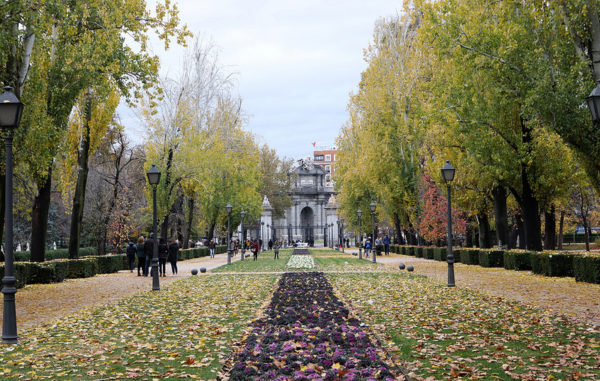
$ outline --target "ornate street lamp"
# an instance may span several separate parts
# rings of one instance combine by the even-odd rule
[[[263,240],[264,241],[263,231],[264,225],[265,224],[264,221],[261,221],[260,226],[260,240]],[[261,246],[261,251],[262,249],[262,244]]]
[[[376,264],[376,250],[375,243],[376,235],[374,218],[376,209],[376,204],[373,200],[370,204],[370,208],[372,220],[372,228],[373,234],[371,242],[372,258],[372,262]]]
[[[243,209],[240,214],[241,216],[241,237],[242,235],[241,242],[241,260],[244,260],[245,252],[245,245],[244,228],[243,224],[245,215],[245,211]]]
[[[16,279],[14,275],[13,236],[13,161],[12,157],[13,135],[14,129],[18,128],[22,114],[23,109],[23,105],[12,91],[12,87],[6,86],[3,93],[0,96],[0,128],[8,132],[5,138],[6,166],[5,175],[5,264],[2,293],[4,294],[3,313],[3,320],[2,341],[6,344],[14,344],[18,342],[15,299],[16,289]]]
[[[153,242],[152,271],[153,275],[152,290],[156,291],[160,290],[159,277],[158,243],[157,232],[157,207],[156,194],[157,186],[160,181],[161,173],[156,167],[153,163],[152,166],[147,173],[147,178],[149,183],[152,187],[153,195],[153,236],[154,234]]]
[[[361,223],[362,211],[363,210],[359,209],[357,211],[359,230],[359,242],[358,246],[359,250],[359,259],[362,259],[362,228]]]
[[[324,240],[323,246],[326,247],[328,246],[327,236],[327,232],[328,228],[327,227],[327,223],[326,226],[323,228]]]
[[[586,99],[593,121],[596,122],[600,121],[600,83],[590,94]]]
[[[226,211],[228,216],[227,233],[227,241],[226,239],[227,245],[227,264],[230,265],[231,263],[231,237],[230,239],[231,235],[230,225],[231,217],[232,207],[230,203],[229,202],[226,206]]]
[[[270,224],[267,224],[267,231],[266,229],[267,237],[267,245],[269,240],[270,242],[271,233],[270,228]]]
[[[451,191],[450,182],[453,181],[455,173],[455,168],[451,165],[448,159],[441,170],[442,176],[447,185],[448,211],[447,238],[448,250],[447,254],[448,272],[448,287],[454,287],[455,285],[454,267],[453,266],[454,262],[454,258],[452,250],[452,226],[451,203]]]

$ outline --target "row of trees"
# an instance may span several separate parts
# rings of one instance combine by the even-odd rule
[[[15,187],[16,237],[19,243],[31,242],[31,261],[44,261],[48,241],[68,240],[70,257],[76,258],[81,244],[96,244],[99,253],[106,253],[108,241],[117,246],[141,233],[147,233],[151,225],[150,194],[144,172],[155,163],[163,174],[158,190],[162,237],[177,235],[186,244],[193,230],[205,225],[210,235],[226,221],[224,206],[229,202],[234,206],[233,223],[239,222],[239,211],[244,208],[249,218],[258,217],[262,195],[279,199],[278,208],[286,207],[288,178],[279,174],[272,178],[261,172],[261,156],[269,155],[269,165],[285,173],[290,162],[276,158],[267,146],[259,147],[252,135],[242,129],[245,119],[239,97],[234,94],[233,79],[219,66],[214,47],[198,40],[189,48],[179,78],[159,78],[159,59],[148,50],[149,37],[153,34],[168,48],[171,43],[186,45],[192,35],[180,22],[177,6],[170,1],[158,1],[151,11],[144,0],[121,2],[110,0],[33,2],[25,0],[14,0],[0,3],[0,83],[11,86],[25,105],[23,118],[15,137]],[[148,134],[144,147],[132,145],[115,111],[122,102],[136,107]],[[4,230],[4,156],[0,160],[0,236]]]
[[[419,0],[406,5],[402,16],[380,21],[375,27],[374,38],[365,55],[368,66],[360,82],[358,92],[350,97],[348,121],[337,140],[341,151],[335,179],[339,190],[342,213],[356,224],[356,208],[366,210],[371,199],[379,200],[378,216],[389,221],[411,241],[417,233],[432,242],[442,239],[445,232],[434,229],[438,224],[445,226],[444,202],[432,202],[441,197],[439,190],[431,192],[431,184],[441,184],[440,168],[447,159],[458,169],[453,186],[456,203],[456,233],[464,233],[468,225],[460,220],[477,222],[480,245],[491,246],[490,225],[495,226],[498,245],[509,246],[511,225],[518,234],[522,246],[532,250],[542,250],[542,214],[544,214],[545,246],[553,249],[556,239],[556,211],[560,211],[561,231],[565,213],[583,214],[582,195],[600,189],[600,129],[593,125],[584,100],[600,78],[600,37],[599,2],[595,0],[558,1],[519,1],[451,0],[435,1]]]

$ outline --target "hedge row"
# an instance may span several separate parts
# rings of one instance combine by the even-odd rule
[[[62,282],[65,279],[69,279],[90,277],[100,274],[112,273],[128,269],[128,263],[126,254],[115,254],[117,255],[90,256],[74,259],[63,258],[51,260],[44,262],[15,261],[14,266],[14,271],[17,282],[17,288],[21,288],[27,284]],[[191,259],[209,255],[209,249],[204,247],[180,250],[179,260]],[[222,253],[226,251],[226,245],[215,247],[215,253]],[[0,280],[4,275],[4,264],[0,264]]]
[[[61,282],[65,279],[70,278],[80,278],[89,277],[99,274],[116,272],[128,268],[126,254],[119,254],[115,255],[93,256],[77,259],[59,259],[42,262],[14,262],[14,271],[17,282],[17,288],[21,288],[27,284]],[[4,263],[0,267],[0,277],[4,277]]]
[[[65,258],[69,258],[68,248],[61,248],[54,250],[46,250],[45,255],[45,260],[51,260]],[[15,262],[26,261],[30,260],[30,251],[15,251],[13,254]],[[96,247],[85,247],[79,249],[79,257],[91,256],[96,254]]]
[[[533,252],[521,250],[502,250],[467,248],[458,248],[453,250],[455,262],[486,267],[501,267],[512,270],[529,270],[536,274],[548,276],[574,276],[577,281],[592,283],[600,283],[600,255],[594,254],[576,254],[565,252]],[[441,261],[447,261],[447,248],[391,245],[391,252]]]

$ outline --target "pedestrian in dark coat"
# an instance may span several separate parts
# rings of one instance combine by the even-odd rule
[[[138,276],[141,276],[140,271],[141,269],[142,274],[147,277],[146,256],[146,255],[144,251],[144,239],[143,237],[139,237],[137,242],[136,249],[136,254],[138,261]]]
[[[260,245],[257,239],[255,239],[251,246],[251,250],[253,254],[253,260],[256,261],[257,259],[258,253],[260,250]]]
[[[132,274],[135,264],[136,251],[136,247],[133,242],[129,242],[129,243],[126,249],[126,252],[129,264],[130,271]]]
[[[276,241],[273,246],[274,252],[274,259],[278,259],[279,257],[279,251],[280,245],[279,241]]]
[[[159,250],[159,275],[165,277],[166,275],[166,264],[168,256],[168,247],[164,238],[160,238],[158,252]]]
[[[145,267],[145,271],[144,274],[148,276],[148,271],[152,261],[154,248],[155,240],[154,241],[155,235],[151,234],[149,238],[145,241],[144,246],[144,252],[146,255]],[[154,275],[151,272],[150,275]]]
[[[168,260],[171,265],[172,271],[174,275],[178,273],[177,265],[179,246],[179,245],[175,239],[171,239],[170,243],[168,247]]]

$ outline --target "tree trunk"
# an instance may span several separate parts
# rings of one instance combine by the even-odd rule
[[[48,170],[48,174],[46,180],[39,190],[34,200],[34,204],[32,210],[32,220],[31,243],[30,260],[33,262],[41,262],[45,261],[45,253],[50,202],[51,194],[52,168],[52,163]]]
[[[395,229],[394,233],[395,237],[394,238],[396,243],[402,245],[404,245],[404,240],[402,237],[401,230],[401,226],[398,214],[397,212],[394,212],[394,223]]]
[[[193,224],[194,206],[194,198],[188,198],[188,217],[187,219],[183,242],[183,249],[187,249],[189,245],[189,241]]]
[[[561,211],[559,226],[558,246],[558,250],[562,250],[563,248],[563,232],[564,222],[565,212],[566,211],[562,210]]]
[[[507,194],[506,189],[502,186],[497,186],[492,190],[494,201],[494,212],[496,232],[497,241],[499,249],[506,249],[508,246],[508,221],[507,206],[506,202],[507,198]]]
[[[556,226],[555,211],[555,207],[553,203],[549,211],[545,211],[544,215],[545,221],[545,229],[544,250],[554,250],[556,247]]]
[[[479,248],[489,248],[492,246],[491,239],[491,235],[489,221],[487,214],[478,214],[477,219],[479,227]]]
[[[82,221],[85,202],[86,188],[89,170],[88,165],[90,145],[90,125],[92,110],[92,100],[89,88],[86,96],[85,115],[85,120],[84,124],[78,152],[78,168],[77,181],[74,194],[71,218],[69,250],[69,258],[74,259],[78,258],[78,252],[80,244],[80,238],[82,227]]]
[[[519,249],[524,249],[526,248],[525,235],[525,228],[523,220],[521,216],[517,214],[516,219],[517,228],[518,236],[518,243]]]

